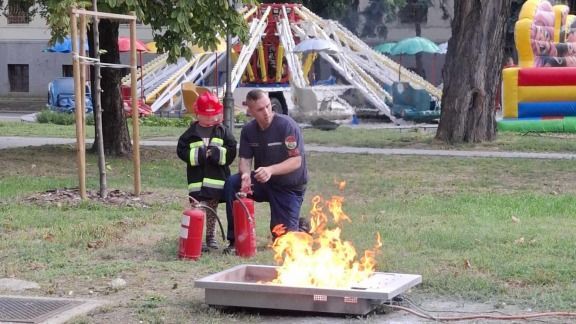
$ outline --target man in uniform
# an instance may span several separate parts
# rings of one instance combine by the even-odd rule
[[[286,231],[299,231],[299,215],[305,192],[308,177],[307,172],[303,137],[300,129],[296,122],[288,116],[274,113],[268,95],[261,90],[256,89],[249,92],[246,97],[247,113],[254,118],[242,128],[240,137],[239,158],[239,173],[231,176],[226,182],[224,192],[226,203],[228,225],[227,238],[230,243],[225,253],[234,252],[234,227],[232,211],[232,204],[237,192],[247,192],[252,194],[252,198],[258,202],[269,202],[271,215],[270,230],[281,224],[285,227]]]

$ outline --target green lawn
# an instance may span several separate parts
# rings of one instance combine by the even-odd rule
[[[421,274],[424,281],[408,294],[422,298],[444,298],[486,302],[502,302],[536,310],[568,310],[576,308],[576,283],[573,278],[576,267],[576,242],[573,237],[576,226],[576,178],[572,161],[353,155],[308,153],[310,180],[302,213],[307,216],[313,195],[344,197],[344,212],[353,220],[343,226],[343,237],[351,242],[360,252],[373,246],[377,232],[381,235],[383,246],[377,256],[377,271]],[[193,289],[193,280],[242,263],[275,264],[269,247],[268,212],[265,204],[256,205],[258,255],[249,260],[213,253],[195,262],[179,261],[177,255],[180,215],[186,204],[185,166],[175,156],[173,148],[142,148],[142,199],[121,206],[94,201],[73,204],[37,198],[47,190],[76,186],[75,154],[73,145],[0,150],[0,250],[0,277],[13,277],[39,282],[42,294],[105,298],[120,303],[98,312],[85,321],[103,321],[110,316],[128,311],[133,321],[154,322],[178,322],[178,318],[193,318],[200,322],[259,322],[258,315],[238,313],[231,314],[202,306],[203,296],[201,289]],[[132,164],[129,160],[109,158],[107,174],[109,188],[130,192],[132,188]],[[95,156],[88,156],[88,189],[98,190],[98,170]],[[118,291],[109,288],[109,282],[119,276],[129,281],[126,289]],[[336,189],[336,183],[343,180],[348,183],[343,191]],[[219,210],[220,218],[225,219],[222,205]],[[318,139],[329,133],[317,133]]]

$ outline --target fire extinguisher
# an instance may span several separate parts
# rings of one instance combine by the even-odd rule
[[[215,216],[217,213],[209,207],[199,202],[192,197],[190,197],[192,204],[191,208],[184,211],[182,215],[179,244],[179,257],[182,259],[189,259],[196,260],[201,256],[202,248],[202,242],[204,227],[206,216],[206,209],[212,210]],[[225,239],[223,227],[218,217],[216,216],[217,221],[221,230],[223,240]]]
[[[246,193],[241,192],[236,194],[236,199],[233,203],[233,208],[234,230],[236,255],[247,258],[256,255],[256,239],[254,215],[254,202],[252,199],[248,198]]]

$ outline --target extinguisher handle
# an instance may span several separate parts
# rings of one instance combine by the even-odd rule
[[[245,214],[247,215],[248,219],[251,224],[254,224],[254,216],[252,215],[242,199],[247,197],[247,193],[243,192],[239,192],[235,194],[238,201],[239,201],[241,205],[244,210]]]
[[[238,199],[241,198],[245,198],[249,195],[248,194],[247,192],[238,192],[236,195],[236,196]]]

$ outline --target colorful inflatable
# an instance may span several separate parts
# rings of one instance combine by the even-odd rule
[[[515,42],[518,53],[518,67],[504,68],[503,73],[503,88],[502,92],[503,112],[503,119],[498,122],[498,129],[503,131],[540,132],[576,132],[576,16],[568,15],[569,9],[566,5],[558,5],[552,6],[547,0],[529,0],[524,3],[515,26]]]

